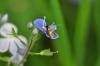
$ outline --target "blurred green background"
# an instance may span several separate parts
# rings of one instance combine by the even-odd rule
[[[33,48],[32,51],[38,52],[41,50],[49,48],[53,51],[59,50],[59,54],[55,55],[51,57],[39,56],[29,56],[27,61],[25,64],[25,66],[100,66],[100,0],[0,0],[0,13],[3,14],[8,13],[9,17],[9,19],[8,21],[13,23],[16,24],[19,30],[19,34],[21,34],[29,38],[30,32],[27,28],[27,23],[34,20],[35,19],[41,17],[39,18],[43,18],[43,16],[47,16],[46,20],[48,24],[52,24],[54,22],[58,27],[57,33],[60,35],[59,39],[53,40],[47,39],[46,37],[42,37],[36,44]],[[5,62],[0,61],[0,66],[6,66]]]

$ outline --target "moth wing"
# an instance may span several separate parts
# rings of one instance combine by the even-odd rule
[[[46,30],[46,23],[44,19],[41,19],[39,18],[35,20],[34,23],[37,28],[43,32],[47,31]]]

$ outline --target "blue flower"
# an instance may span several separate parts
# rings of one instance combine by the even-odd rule
[[[39,19],[34,20],[34,25],[41,31],[46,34],[47,37],[52,39],[56,39],[60,36],[56,33],[55,34],[55,30],[57,29],[57,26],[53,24],[52,24],[48,26],[46,24],[45,19],[37,18]]]

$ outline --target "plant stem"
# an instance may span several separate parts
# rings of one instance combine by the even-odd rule
[[[40,55],[40,53],[30,52],[28,54],[33,56],[34,55]]]
[[[8,57],[0,57],[0,60],[6,62],[8,62],[10,58]]]
[[[32,37],[29,44],[28,45],[24,55],[22,61],[18,64],[21,65],[19,64],[24,63],[24,59],[25,61],[28,56],[28,53],[34,45],[37,39],[37,35],[34,37],[33,35]]]

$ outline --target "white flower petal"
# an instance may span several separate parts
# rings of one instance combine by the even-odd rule
[[[20,55],[24,55],[26,50],[26,48],[18,48],[18,52]]]
[[[8,50],[9,46],[9,41],[6,39],[0,39],[0,52],[6,52]]]
[[[2,24],[3,23],[7,22],[8,18],[8,14],[5,14],[1,19]]]
[[[49,27],[49,29],[51,29],[53,31],[57,30],[57,26],[53,24],[52,23]]]
[[[11,57],[12,64],[13,63],[18,64],[22,61],[23,57],[23,56],[17,53]]]
[[[18,53],[20,53],[22,56],[26,50],[26,47],[25,44],[27,44],[27,39],[24,36],[21,35],[19,36],[19,39],[17,39],[15,40],[16,45],[18,46]],[[19,40],[19,39],[21,39]],[[20,41],[21,40],[21,41]],[[24,43],[24,44],[23,43]]]
[[[12,55],[15,55],[16,54],[18,49],[16,44],[15,43],[13,39],[11,42],[10,40],[10,43],[9,50]]]
[[[5,37],[7,37],[12,33],[12,29],[14,29],[17,34],[17,28],[14,24],[10,23],[6,23],[2,25],[0,29],[0,34]]]
[[[28,44],[28,42],[26,38],[24,36],[20,35],[19,34],[19,39],[25,43],[26,44]]]
[[[23,43],[24,42],[25,44],[27,44],[27,39],[24,37],[23,36],[19,36],[19,39],[17,39],[15,41],[16,44],[19,48],[22,48],[22,49],[25,48],[25,45]],[[19,40],[19,39],[21,39]],[[20,40],[22,40],[20,41]]]
[[[24,53],[26,49],[25,45],[23,45],[20,41],[16,41],[16,46],[17,44],[18,48],[17,52],[21,54],[21,55],[24,54]]]

